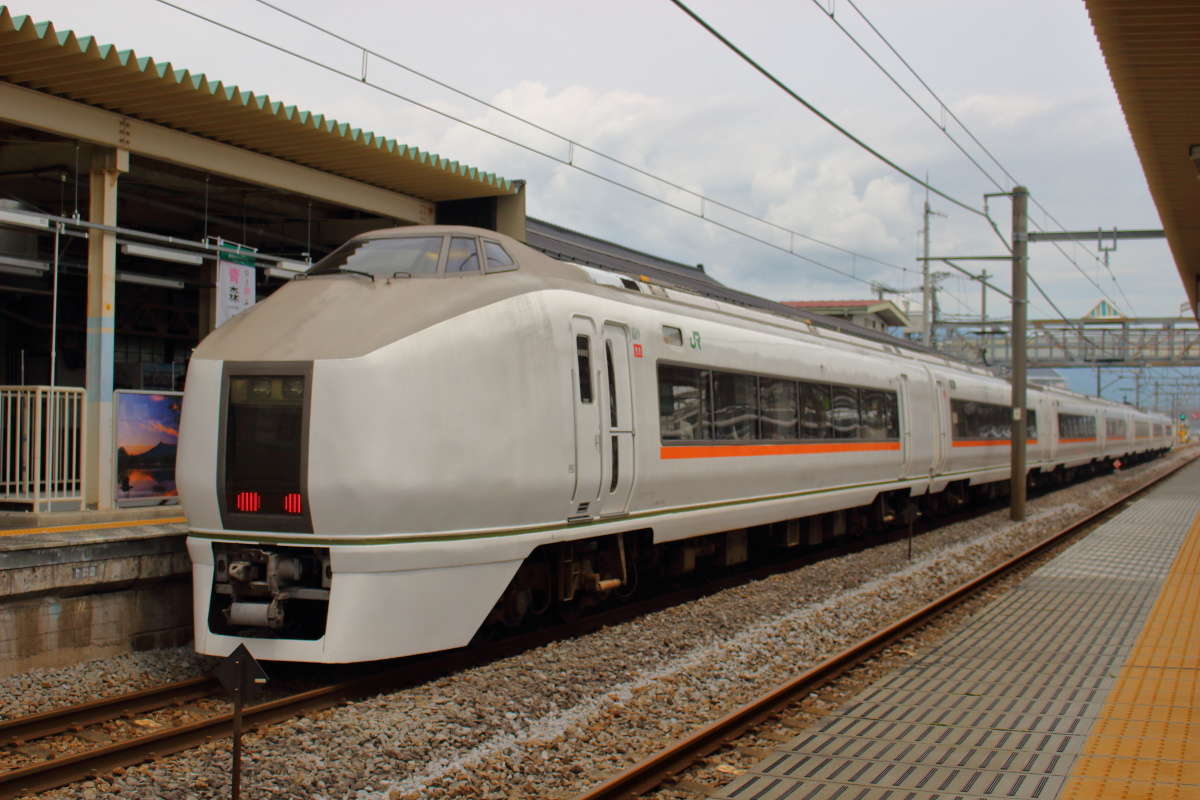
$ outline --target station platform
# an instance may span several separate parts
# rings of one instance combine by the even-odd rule
[[[186,550],[187,522],[178,506],[101,513],[5,514],[6,520],[23,518],[33,526],[0,528],[0,675],[41,667],[56,666],[141,649],[183,644],[191,638],[190,560]]]
[[[892,673],[726,786],[719,796],[741,800],[946,800],[953,798],[1024,798],[1074,800],[1114,798],[1200,799],[1200,461],[1194,461],[1029,576],[1017,587],[904,668]]]

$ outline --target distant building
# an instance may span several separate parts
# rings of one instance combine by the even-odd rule
[[[1034,368],[1028,370],[1027,379],[1029,383],[1052,388],[1068,389],[1066,380],[1057,370],[1050,368]]]
[[[1124,318],[1124,315],[1113,305],[1109,301],[1102,299],[1093,308],[1084,318],[1089,319],[1119,320]]]
[[[792,301],[784,301],[784,305],[818,314],[843,319],[868,329],[886,333],[889,328],[906,327],[910,324],[908,316],[892,301],[870,299],[864,300]]]

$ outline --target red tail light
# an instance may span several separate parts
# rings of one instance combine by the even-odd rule
[[[285,512],[293,514],[298,514],[302,513],[302,499],[300,493],[289,493],[284,496],[283,505]]]
[[[258,512],[261,508],[261,495],[257,492],[239,492],[236,496],[235,504],[238,512]]]

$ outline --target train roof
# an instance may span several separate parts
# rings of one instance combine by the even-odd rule
[[[731,288],[706,273],[701,266],[692,266],[661,258],[538,220],[527,220],[527,245],[557,259],[583,264],[626,275],[636,279],[645,276],[653,282],[660,283],[716,300],[808,322],[818,327],[879,343],[900,347],[961,364],[968,363],[917,343],[872,330],[845,320],[797,308]]]

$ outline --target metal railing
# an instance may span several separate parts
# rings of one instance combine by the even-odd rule
[[[83,441],[85,389],[75,387],[29,386],[0,386],[0,503],[28,504],[34,512],[49,510],[53,504],[77,503],[82,511],[84,500],[82,447]]]

